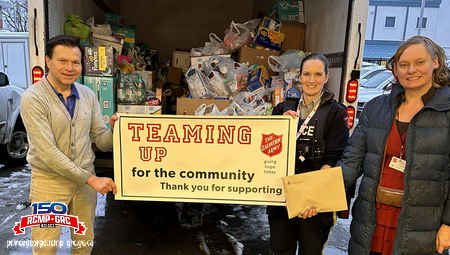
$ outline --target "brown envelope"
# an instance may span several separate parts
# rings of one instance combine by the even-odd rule
[[[343,180],[341,166],[333,168],[315,171],[291,176],[283,177],[283,184],[285,193],[286,203],[289,218],[295,218],[299,213],[303,213],[312,206],[316,207],[318,212],[332,212],[336,211],[347,210],[347,206],[345,190]]]

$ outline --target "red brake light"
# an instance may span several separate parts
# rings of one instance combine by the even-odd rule
[[[356,101],[358,89],[358,81],[356,80],[351,80],[347,83],[346,100],[347,102],[352,103]]]
[[[33,67],[32,72],[32,82],[33,84],[41,80],[44,74],[44,72],[42,68],[38,66],[34,66],[36,67]]]
[[[355,116],[355,108],[351,106],[348,106],[347,110],[348,114],[348,122],[347,124],[349,128],[352,128],[354,124]]]

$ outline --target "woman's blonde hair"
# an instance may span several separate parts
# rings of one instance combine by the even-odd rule
[[[432,59],[435,59],[436,55],[438,58],[439,67],[433,71],[433,86],[438,87],[448,85],[449,79],[449,69],[446,62],[446,57],[444,49],[427,37],[423,36],[413,36],[402,44],[399,47],[394,55],[390,58],[386,64],[386,68],[391,71],[395,77],[394,69],[394,65],[396,64],[406,48],[413,44],[423,44],[427,50]]]

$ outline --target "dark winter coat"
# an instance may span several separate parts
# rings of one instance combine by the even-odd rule
[[[325,90],[319,103],[319,109],[312,118],[308,126],[314,125],[318,121],[312,121],[324,115],[326,119],[323,125],[318,125],[324,129],[316,133],[321,134],[314,138],[317,139],[319,144],[324,143],[324,155],[316,165],[321,165],[317,168],[305,170],[307,171],[316,170],[326,164],[334,166],[340,158],[349,138],[349,129],[347,125],[347,111],[345,106],[337,102],[333,99],[334,95],[331,91]],[[289,100],[296,100],[294,104],[288,104],[291,106],[287,107],[286,106],[287,101],[279,104],[274,108],[272,115],[282,115],[285,111],[290,110],[296,111],[299,103],[299,99],[286,99]],[[326,113],[321,114],[320,109],[327,108]],[[299,160],[296,161],[296,169],[300,164]],[[304,170],[299,172],[305,172]]]
[[[449,133],[450,113],[450,86],[445,86],[436,90],[433,96],[426,104],[412,119],[409,125],[405,144],[406,154],[406,168],[404,178],[404,194],[401,212],[395,241],[393,254],[435,254],[435,243],[437,231],[443,224],[450,225],[450,203],[448,203],[450,178],[450,137]],[[376,224],[375,212],[376,208],[376,189],[379,178],[384,149],[401,95],[404,91],[401,86],[395,85],[390,95],[379,96],[367,103],[342,158],[337,164],[343,168],[344,179],[346,187],[354,183],[363,174],[358,196],[352,208],[353,219],[350,227],[351,237],[349,244],[349,255],[356,255],[369,254],[372,237]]]

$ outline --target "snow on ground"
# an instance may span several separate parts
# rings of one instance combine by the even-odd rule
[[[242,255],[243,253],[243,251],[244,245],[237,240],[236,239],[235,237],[227,233],[225,233],[226,236],[230,244],[233,248],[234,249],[235,255]]]
[[[178,224],[187,231],[195,233],[194,237],[197,241],[199,254],[209,255],[214,254],[234,254],[238,255],[245,254],[268,254],[269,228],[265,206],[233,205],[218,205],[191,203],[174,203],[174,208]],[[31,174],[29,167],[3,171],[6,169],[0,169],[0,193],[3,199],[0,200],[0,245],[5,247],[6,240],[29,240],[31,231],[27,228],[24,235],[14,236],[12,229],[15,222],[19,221],[21,216],[30,214],[29,203],[29,185]],[[337,223],[333,228],[324,252],[325,255],[341,255],[346,254],[349,235],[350,220],[338,219]],[[98,194],[96,214],[97,221],[118,221],[120,217],[110,219],[111,212],[105,213],[110,205],[106,197]],[[8,254],[27,254],[31,252],[30,247],[21,249],[8,249]],[[67,242],[70,238],[70,232],[68,228],[62,228],[61,241]],[[57,251],[59,255],[70,254],[70,247],[64,246]],[[220,236],[230,245],[231,250],[227,250],[218,240]],[[211,223],[211,216],[214,214],[222,215]],[[149,244],[140,242],[140,247],[145,247]],[[205,228],[204,225],[211,226],[211,229]],[[212,231],[215,227],[216,231]]]

